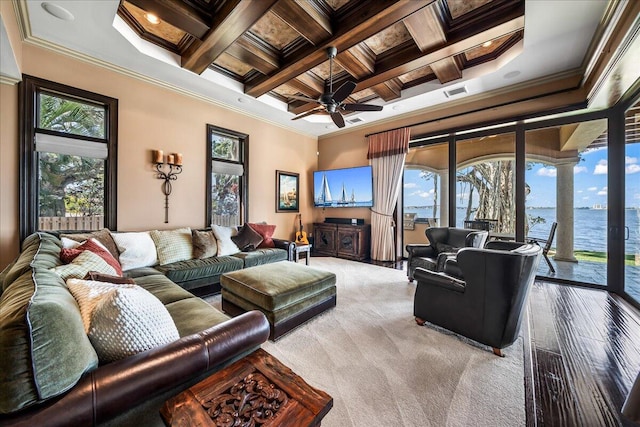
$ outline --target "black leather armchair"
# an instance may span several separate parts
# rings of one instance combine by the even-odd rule
[[[525,306],[538,266],[542,249],[536,245],[519,243],[511,250],[464,248],[459,251],[456,258],[445,261],[444,272],[436,272],[418,267],[415,272],[417,283],[414,301],[414,313],[417,323],[422,325],[427,321],[484,344],[493,347],[494,354],[502,356],[501,350],[514,342],[518,335]]]
[[[444,261],[463,247],[474,247],[479,248],[483,247],[488,237],[487,231],[449,227],[430,227],[425,230],[425,234],[430,244],[409,244],[405,246],[408,253],[407,274],[410,282],[414,281],[414,272],[417,267],[421,267],[429,270],[441,271],[444,265]]]

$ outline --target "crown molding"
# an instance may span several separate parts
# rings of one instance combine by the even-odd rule
[[[14,85],[18,84],[21,80],[20,78],[14,78],[9,76],[1,75],[0,76],[0,84],[10,85]]]
[[[299,130],[248,112],[237,107],[229,105],[209,97],[145,75],[114,64],[39,38],[32,35],[29,23],[29,18],[25,0],[13,0],[19,27],[24,42],[30,45],[45,49],[80,61],[106,69],[119,74],[145,82],[180,94],[188,97],[214,105],[225,109],[295,133],[303,136],[312,138],[317,140],[317,136]]]
[[[424,115],[433,114],[448,109],[471,103],[484,101],[488,99],[510,94],[511,93],[516,94],[525,89],[529,89],[534,86],[542,86],[557,83],[563,83],[563,90],[578,89],[582,74],[582,68],[576,68],[574,69],[505,87],[487,92],[476,94],[446,103],[439,104],[388,118],[364,125],[360,127],[339,130],[319,137],[319,140],[330,138],[355,131],[366,130],[386,124],[390,124],[402,120]],[[512,102],[519,102],[524,99],[514,98]],[[448,117],[439,117],[438,120],[443,120]],[[557,88],[549,93],[557,92]],[[541,93],[542,97],[547,94]],[[414,125],[406,125],[410,127]]]

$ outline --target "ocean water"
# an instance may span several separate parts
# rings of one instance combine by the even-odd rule
[[[607,229],[607,209],[574,209],[574,250],[598,251],[602,252],[606,251]],[[628,230],[628,238],[625,243],[625,253],[630,254],[640,254],[640,210],[628,209],[625,212],[625,223]],[[540,217],[546,221],[533,226],[529,231],[529,237],[547,238],[551,227],[556,217],[556,212],[555,208],[526,209],[527,216]],[[430,207],[424,208],[419,207],[414,209],[405,208],[405,213],[414,212],[419,217],[430,217],[434,214]],[[457,221],[456,227],[463,227],[465,208],[458,208]]]

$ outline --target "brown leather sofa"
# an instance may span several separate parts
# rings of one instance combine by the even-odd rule
[[[427,321],[481,343],[490,346],[497,355],[502,355],[501,350],[514,342],[518,335],[526,302],[536,274],[542,251],[537,245],[519,243],[512,245],[512,250],[506,250],[479,248],[464,248],[459,251],[455,259],[446,260],[446,264],[456,263],[457,271],[446,265],[443,272],[436,272],[418,267],[415,272],[417,282],[414,300],[414,313],[417,323],[421,325]]]
[[[163,402],[223,367],[257,349],[269,336],[269,323],[261,312],[253,311],[232,319],[174,283],[158,272],[135,278],[136,284],[150,292],[164,305],[175,324],[181,339],[110,363],[99,363],[97,354],[85,331],[78,306],[63,279],[50,269],[60,264],[61,241],[49,233],[36,233],[25,239],[20,257],[0,274],[0,426],[77,426],[100,425],[127,426],[164,426],[159,411]]]
[[[405,246],[408,253],[407,272],[409,281],[413,283],[415,270],[419,267],[440,272],[444,266],[444,261],[463,247],[472,247],[479,248],[483,247],[488,237],[488,232],[474,229],[466,229],[451,227],[430,227],[425,230],[425,234],[429,244],[409,244]]]

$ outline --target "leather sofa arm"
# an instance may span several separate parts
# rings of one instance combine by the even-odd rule
[[[98,425],[140,404],[154,396],[174,388],[179,392],[178,386],[187,384],[190,380],[257,348],[268,339],[270,330],[266,317],[260,311],[251,311],[197,333],[182,338],[169,344],[102,366],[84,375],[68,393],[52,402],[37,406],[7,418],[0,418],[0,424],[10,426],[24,426],[45,425],[49,427],[76,425]]]
[[[434,257],[437,255],[434,249],[431,245],[419,244],[407,244],[406,249],[409,255],[409,260],[413,257]]]
[[[288,255],[288,260],[292,262],[295,258],[295,242],[287,240],[273,238],[274,244],[275,242],[275,247],[278,248],[286,250]]]
[[[443,273],[435,272],[419,267],[414,271],[414,277],[417,281],[419,286],[423,283],[429,285],[433,285],[457,292],[464,293],[466,283],[463,281],[447,275]]]

